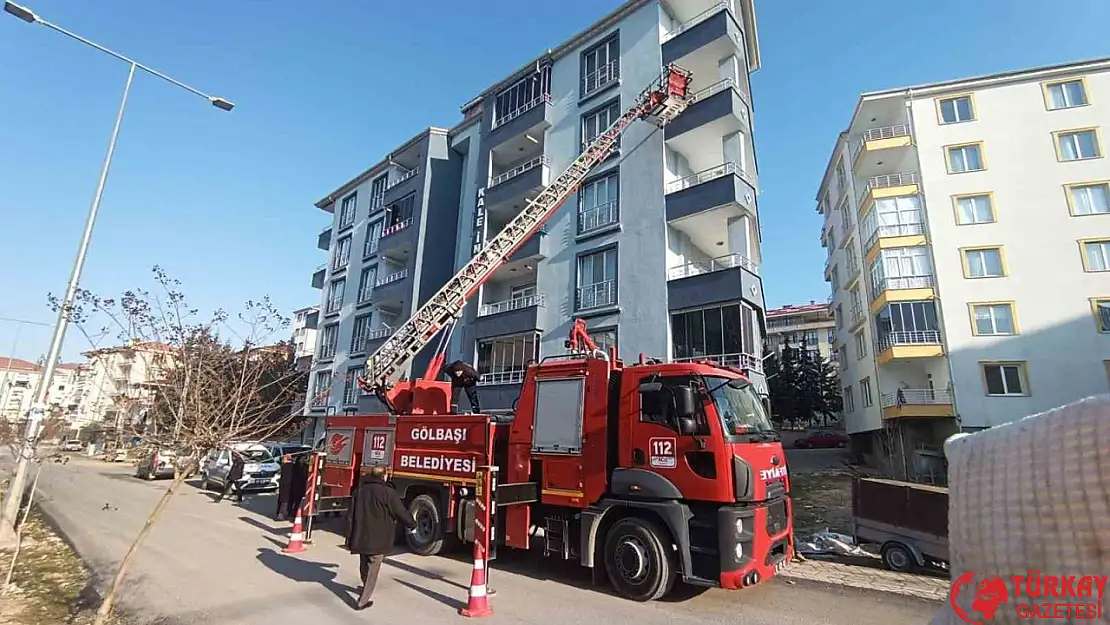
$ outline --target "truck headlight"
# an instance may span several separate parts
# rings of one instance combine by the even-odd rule
[[[744,525],[742,519],[736,519],[735,523],[735,527],[737,534],[743,534],[744,530]]]
[[[737,543],[735,547],[735,557],[738,561],[743,559],[744,552],[742,544]]]

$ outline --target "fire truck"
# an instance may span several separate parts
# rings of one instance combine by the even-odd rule
[[[672,65],[555,180],[436,293],[369,358],[361,385],[387,408],[379,414],[329,416],[323,441],[326,460],[314,513],[344,510],[362,472],[373,466],[385,467],[419,526],[405,538],[412,551],[427,556],[476,539],[477,518],[489,519],[493,558],[497,548],[542,549],[546,557],[575,561],[606,575],[619,594],[636,601],[658,600],[677,583],[734,589],[755,585],[772,576],[793,557],[792,512],[786,459],[763,402],[742,370],[708,361],[673,363],[643,357],[626,366],[613,348],[601,352],[587,334],[585,321],[574,320],[564,354],[547,356],[527,367],[520,395],[511,414],[452,414],[452,384],[438,380],[449,338],[465,304],[487,278],[573,194],[594,165],[608,157],[622,131],[639,119],[663,126],[687,108],[690,74]],[[422,379],[401,380],[403,368],[438,336],[440,342]],[[474,496],[485,488],[492,516],[475,516],[485,500]]]

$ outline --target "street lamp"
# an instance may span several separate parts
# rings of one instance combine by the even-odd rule
[[[0,514],[0,546],[12,540],[14,523],[26,477],[29,459],[33,454],[33,440],[38,433],[38,426],[44,415],[46,398],[67,329],[68,315],[75,297],[111,163],[131,86],[136,70],[140,70],[166,81],[206,100],[215,107],[230,112],[235,105],[226,99],[210,95],[72,32],[45,20],[27,8],[6,0],[3,11],[25,22],[44,26],[127,63],[129,71],[107,150],[68,284],[60,306],[40,386],[36,393],[29,418],[17,470]]]

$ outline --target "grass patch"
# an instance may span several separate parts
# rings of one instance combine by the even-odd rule
[[[802,538],[826,529],[836,532],[850,534],[852,517],[851,497],[853,475],[841,472],[828,472],[824,473],[791,475],[791,495],[794,505],[794,520],[795,534]]]

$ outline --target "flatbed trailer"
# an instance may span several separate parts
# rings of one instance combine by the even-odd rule
[[[900,572],[909,572],[919,567],[947,568],[949,559],[948,542],[948,489],[936,486],[874,478],[856,478],[853,483],[853,531],[858,544],[867,543],[880,545],[880,551],[884,564],[888,569]]]

